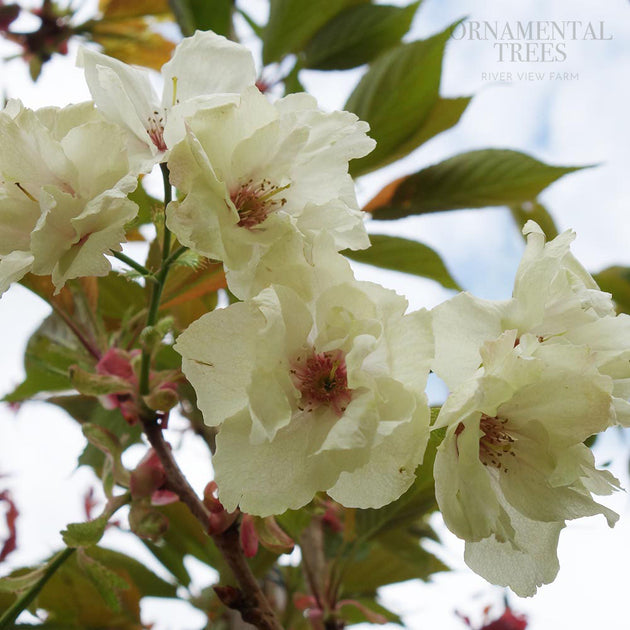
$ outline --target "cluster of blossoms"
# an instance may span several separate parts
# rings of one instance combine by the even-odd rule
[[[630,349],[623,343],[630,338],[630,316],[616,314],[609,294],[601,292],[590,275],[572,255],[569,248],[574,236],[569,230],[547,244],[539,226],[530,220],[524,227],[528,244],[517,273],[512,299],[499,302],[484,301],[464,293],[434,308],[435,359],[432,368],[452,390],[434,426],[447,428],[435,462],[436,498],[448,527],[466,541],[466,563],[493,583],[507,585],[520,595],[532,595],[538,585],[552,581],[558,570],[556,543],[566,520],[602,513],[612,527],[618,516],[593,500],[592,495],[608,495],[619,485],[611,473],[595,469],[591,452],[583,443],[590,436],[616,424],[628,427],[628,386],[630,375]]]
[[[165,162],[179,197],[166,208],[166,225],[180,243],[202,256],[223,262],[230,291],[242,301],[202,316],[177,338],[176,347],[207,424],[219,427],[214,464],[220,499],[225,508],[265,516],[304,506],[321,490],[346,507],[377,508],[396,500],[411,486],[432,429],[446,428],[435,462],[436,496],[448,527],[467,542],[466,560],[475,571],[526,596],[555,577],[557,537],[566,520],[602,512],[612,525],[617,516],[594,501],[591,494],[607,494],[618,485],[609,473],[596,470],[584,439],[616,423],[630,424],[630,350],[619,351],[620,340],[630,338],[630,317],[616,316],[611,302],[569,252],[570,232],[547,244],[537,224],[527,224],[528,243],[511,301],[487,302],[463,293],[433,310],[408,313],[406,299],[373,283],[357,281],[340,251],[370,246],[348,169],[348,160],[366,155],[373,147],[367,125],[348,112],[323,113],[308,94],[291,95],[272,102],[255,87],[255,63],[246,48],[211,33],[199,33],[183,41],[163,69],[164,91],[161,101],[154,93],[147,73],[87,49],[80,58],[95,103],[32,112],[13,101],[0,115],[0,291],[27,273],[50,275],[58,290],[71,278],[106,274],[111,269],[106,254],[120,250],[125,225],[136,216],[137,206],[127,198],[140,175]],[[453,390],[432,428],[425,389],[431,369]]]

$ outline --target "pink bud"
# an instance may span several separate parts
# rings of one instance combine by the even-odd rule
[[[156,491],[161,489],[166,481],[166,475],[163,467],[155,450],[151,448],[138,465],[131,473],[130,480],[130,491],[134,499],[149,497]]]
[[[245,556],[249,558],[255,557],[258,550],[259,540],[253,517],[248,514],[243,514],[240,529],[240,540]]]
[[[528,624],[525,616],[514,614],[508,606],[501,617],[490,623],[483,626],[480,630],[525,630]]]
[[[278,524],[273,516],[261,518],[261,517],[246,515],[246,519],[244,515],[243,523],[251,521],[255,530],[257,541],[265,548],[275,553],[290,553],[294,547],[294,542],[291,538]]]
[[[153,492],[151,496],[151,505],[155,506],[159,506],[168,505],[173,503],[179,501],[179,496],[175,493],[169,490],[164,489],[160,489]]]
[[[298,610],[303,611],[309,609],[319,608],[317,601],[314,596],[304,594],[300,593],[295,593],[293,599],[293,604]]]
[[[127,380],[132,383],[137,383],[137,378],[132,368],[131,359],[133,354],[117,348],[110,348],[100,359],[96,366],[96,370],[99,374],[116,376]]]
[[[332,501],[329,500],[325,502],[326,511],[322,517],[322,522],[330,528],[334,532],[338,533],[344,531],[344,526],[339,517],[340,510],[341,510],[340,506]]]
[[[234,522],[238,515],[238,511],[231,513],[226,511],[215,494],[217,490],[217,485],[215,481],[210,481],[204,490],[203,503],[210,513],[208,525],[208,533],[212,535],[221,533],[228,529]]]

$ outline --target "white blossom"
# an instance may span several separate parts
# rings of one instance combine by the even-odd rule
[[[598,373],[596,356],[587,347],[564,344],[541,344],[534,335],[525,332],[517,342],[516,329],[500,334],[497,340],[483,344],[480,350],[481,368],[455,388],[440,411],[435,428],[446,427],[446,435],[438,450],[435,463],[436,497],[447,527],[466,542],[466,560],[469,566],[492,582],[510,587],[521,596],[533,595],[537,587],[554,579],[558,569],[556,550],[558,535],[566,520],[603,513],[612,527],[617,518],[616,514],[593,500],[591,494],[609,494],[619,483],[609,472],[595,470],[592,453],[583,443],[589,436],[608,427],[613,384],[611,377]]]
[[[630,315],[616,315],[610,295],[599,290],[594,280],[570,252],[570,244],[576,236],[568,230],[547,244],[540,226],[529,220],[524,229],[527,245],[516,275],[513,298],[502,301],[482,300],[464,292],[433,309],[436,344],[436,356],[433,369],[453,390],[482,364],[480,349],[484,342],[496,339],[503,331],[516,330],[517,340],[525,333],[533,334],[542,345],[569,345],[587,348],[592,353],[599,372],[611,376],[615,381],[609,422],[630,426],[630,406],[627,401],[630,394]]]
[[[309,256],[310,245],[316,236],[324,232],[330,234],[335,250],[366,248],[369,242],[348,169],[348,160],[366,155],[375,144],[366,135],[367,125],[348,112],[325,113],[318,109],[315,99],[305,94],[291,95],[272,104],[255,87],[244,91],[237,103],[199,111],[187,121],[188,132],[184,140],[172,148],[168,164],[173,182],[185,197],[182,201],[170,204],[167,210],[167,224],[181,243],[208,257],[223,261],[227,271],[230,289],[240,298],[252,297],[261,287],[250,285],[256,269],[261,263],[270,268],[269,261],[263,261],[273,247],[298,235],[301,249],[300,257]]]
[[[421,462],[428,437],[429,412],[424,392],[432,350],[429,314],[425,311],[404,315],[407,300],[375,284],[354,282],[350,274],[322,291],[312,302],[306,302],[293,290],[284,286],[270,286],[253,299],[207,314],[190,326],[178,339],[175,348],[183,355],[183,370],[195,389],[207,425],[220,426],[213,462],[221,500],[228,511],[240,506],[246,512],[264,516],[302,507],[319,491],[325,491],[344,506],[379,507],[396,499],[411,485],[417,465]]]
[[[50,275],[58,291],[67,280],[81,276],[105,276],[112,267],[105,256],[111,250],[120,251],[125,236],[124,227],[137,214],[137,206],[126,197],[137,185],[137,176],[130,174],[123,134],[117,126],[104,120],[89,103],[70,106],[62,109],[48,108],[35,112],[25,108],[18,101],[12,101],[0,115],[0,139],[3,149],[0,155],[0,290],[4,292],[11,282],[18,280],[30,271],[38,275]]]
[[[198,109],[228,102],[244,89],[254,84],[256,75],[253,59],[247,48],[214,33],[197,31],[192,37],[186,38],[178,44],[171,60],[162,67],[163,90],[162,97],[158,96],[151,83],[150,73],[146,70],[130,66],[116,59],[86,48],[80,50],[78,64],[84,67],[86,79],[94,101],[107,118],[128,129],[134,139],[132,145],[146,171],[155,163],[163,160],[167,150],[184,136],[184,118]]]

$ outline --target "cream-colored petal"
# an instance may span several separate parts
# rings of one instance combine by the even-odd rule
[[[194,35],[181,41],[175,50],[172,59],[163,66],[162,71],[164,86],[162,105],[166,108],[171,107],[178,102],[186,101],[198,96],[226,93],[238,93],[255,84],[256,72],[253,58],[250,52],[245,46],[238,44],[210,31],[196,31]]]
[[[506,303],[482,300],[467,293],[462,293],[432,309],[435,339],[435,359],[431,368],[451,389],[455,389],[461,382],[472,375],[481,364],[480,348],[483,343],[497,338],[503,331],[501,320]]]
[[[466,562],[471,569],[493,584],[510,587],[519,597],[529,597],[535,594],[539,586],[550,583],[555,579],[559,569],[557,554],[558,539],[564,523],[545,523],[529,520],[516,513],[509,513],[516,530],[515,542],[500,542],[493,536],[477,542],[467,542],[464,557]]]
[[[260,313],[249,304],[237,303],[226,308],[213,311],[194,322],[179,336],[174,347],[183,357],[182,370],[197,392],[197,402],[207,424],[216,426],[248,406],[247,387],[251,381],[257,340],[257,333],[264,325],[264,320]]]
[[[21,251],[14,251],[4,256],[0,257],[0,296],[7,290],[12,283],[21,279],[24,275],[30,271],[34,257],[29,252]]]

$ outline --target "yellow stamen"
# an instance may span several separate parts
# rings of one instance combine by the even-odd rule
[[[177,102],[176,93],[177,95],[177,85],[178,79],[175,75],[172,78],[173,85],[173,89],[172,106],[174,106]]]
[[[282,187],[274,188],[273,187],[270,191],[263,195],[258,198],[261,201],[266,201],[281,192],[289,188],[291,184],[290,183]]]

